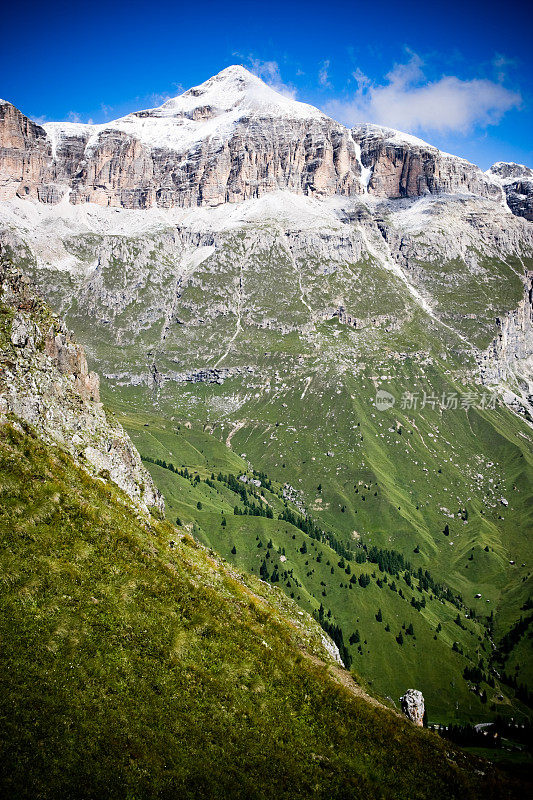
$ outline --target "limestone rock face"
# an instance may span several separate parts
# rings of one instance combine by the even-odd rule
[[[533,169],[527,167],[523,165],[510,162],[498,162],[489,169],[487,174],[495,177],[501,184],[506,196],[506,201],[513,214],[523,217],[529,221],[533,221]]]
[[[497,319],[498,333],[486,351],[480,354],[479,361],[483,383],[495,385],[514,376],[521,380],[528,394],[533,396],[533,271],[527,271],[524,277],[524,296],[517,309],[512,310],[504,317]]]
[[[391,199],[442,193],[472,194],[502,201],[506,193],[512,211],[529,219],[531,196],[522,179],[507,191],[500,176],[493,172],[484,173],[471,163],[444,153],[417,138],[374,125],[362,125],[350,131],[313,107],[282,96],[242,67],[233,66],[157,108],[138,112],[103,125],[53,123],[37,126],[10,103],[0,101],[0,197],[32,197],[44,203],[57,203],[68,193],[71,204],[91,203],[132,209],[184,207],[236,203],[282,189],[315,197],[338,195],[350,197],[365,193]]]
[[[63,323],[59,323],[59,332],[51,328],[45,337],[44,348],[45,354],[49,357],[61,374],[72,376],[76,390],[84,400],[91,400],[95,402],[100,402],[99,389],[99,378],[97,374],[89,371],[85,354],[82,348],[73,341],[72,334]]]
[[[73,339],[72,335],[37,296],[28,280],[6,262],[0,262],[0,301],[4,308],[0,329],[0,425],[12,414],[34,426],[46,442],[64,447],[89,473],[109,476],[143,510],[153,506],[161,511],[164,507],[162,498],[144,467],[137,451],[121,426],[107,417],[99,401],[99,380],[97,374],[89,372],[84,351]]]
[[[352,136],[360,147],[362,164],[367,176],[369,194],[391,198],[414,197],[428,194],[445,193],[469,193],[496,199],[502,197],[502,192],[497,182],[474,165],[460,158],[443,153],[436,148],[415,137],[402,134],[394,130],[374,125],[365,124],[352,129]]]
[[[360,192],[359,166],[353,145],[347,133],[331,121],[306,123],[301,121],[279,122],[271,119],[246,118],[237,122],[229,138],[225,141],[205,139],[193,150],[181,153],[162,147],[152,149],[123,132],[102,131],[72,180],[71,203],[89,202],[133,208],[214,205],[251,199],[281,188],[287,188],[299,194],[329,195],[336,194],[356,194]]]
[[[404,714],[416,725],[422,727],[423,725],[425,707],[424,698],[421,692],[410,688],[400,699],[401,707]]]
[[[45,130],[33,122],[10,103],[0,100],[0,199],[6,199],[15,196],[37,198],[47,203],[50,197],[47,185],[52,179],[52,164],[51,145]]]
[[[87,125],[68,123],[48,123],[45,130],[35,125],[9,103],[2,104],[3,116],[0,120],[0,145],[5,153],[2,171],[7,196],[17,193],[39,198],[42,202],[55,203],[70,189],[70,201],[75,204],[87,202],[129,208],[213,205],[255,198],[281,188],[308,195],[357,194],[361,192],[360,163],[349,131],[314,108],[279,95],[242,67],[230,67],[203,84],[155,109],[135,113],[106,125]]]

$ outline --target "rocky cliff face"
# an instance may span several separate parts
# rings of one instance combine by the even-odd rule
[[[47,187],[52,175],[52,158],[51,143],[44,129],[30,120],[10,103],[0,100],[0,199],[5,199],[13,196],[37,198],[46,202],[51,198]]]
[[[516,376],[522,384],[527,395],[533,395],[533,271],[527,271],[524,278],[524,296],[518,307],[503,317],[497,318],[498,333],[486,351],[481,354],[479,360],[483,382],[489,384],[496,384]]]
[[[351,132],[313,107],[283,97],[242,67],[233,66],[158,108],[134,113],[103,126],[62,123],[35,124],[9,103],[0,101],[0,199],[15,196],[36,198],[45,203],[57,203],[68,191],[71,204],[92,203],[133,209],[183,207],[241,202],[281,189],[316,197],[339,195],[350,197],[365,193],[385,198],[398,198],[440,193],[469,193],[498,200],[504,197],[500,180],[492,173],[486,174],[467,161],[443,153],[419,139],[373,125],[362,125]],[[512,212],[526,216],[518,200],[511,203]]]
[[[162,498],[142,464],[139,454],[120,425],[107,417],[99,401],[99,381],[97,375],[89,371],[84,351],[73,339],[72,335],[35,294],[29,281],[5,261],[0,263],[0,423],[12,414],[34,426],[47,443],[60,445],[71,453],[80,465],[92,474],[111,479],[142,508],[155,507],[162,511],[164,507]]]
[[[499,185],[474,165],[462,159],[445,153],[417,138],[400,133],[391,129],[366,124],[353,129],[352,136],[360,147],[362,167],[366,171],[368,192],[379,197],[398,198],[440,193],[468,193],[498,199],[503,196]]]
[[[523,217],[529,221],[533,221],[533,170],[523,165],[510,162],[498,162],[489,169],[487,174],[497,179],[501,183],[509,207],[515,215]]]

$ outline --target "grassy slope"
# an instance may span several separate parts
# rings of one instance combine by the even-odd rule
[[[41,445],[32,435],[4,426],[0,440],[2,613],[1,688],[2,788],[8,796],[40,798],[309,797],[471,798],[507,796],[507,791],[486,767],[478,774],[464,755],[449,755],[451,748],[432,734],[417,729],[385,709],[375,707],[333,682],[324,667],[304,657],[300,648],[313,649],[314,630],[288,622],[294,611],[281,594],[252,579],[248,589],[189,538],[164,522],[140,520],[114,485],[88,478],[62,451]],[[274,605],[259,596],[266,593]]]
[[[316,610],[322,602],[342,627],[346,639],[358,629],[363,641],[350,647],[354,671],[370,684],[373,691],[396,701],[407,688],[415,686],[423,691],[426,699],[430,721],[475,720],[490,719],[496,714],[524,716],[526,710],[520,703],[508,700],[509,692],[497,684],[495,689],[483,684],[491,702],[484,705],[462,677],[463,669],[487,658],[491,650],[486,628],[472,620],[463,619],[463,629],[456,625],[457,607],[431,599],[431,593],[409,588],[403,579],[396,581],[405,599],[385,585],[380,589],[375,579],[383,576],[375,564],[350,562],[350,576],[338,566],[340,557],[325,545],[316,542],[288,523],[276,518],[284,506],[279,497],[280,485],[274,482],[274,492],[265,491],[265,496],[274,511],[274,519],[233,515],[235,504],[242,508],[237,496],[216,480],[214,489],[203,482],[217,471],[240,473],[247,467],[243,460],[208,433],[162,421],[154,415],[129,413],[121,418],[142,454],[170,462],[198,473],[203,481],[196,484],[154,464],[148,464],[154,479],[165,495],[168,515],[194,525],[196,535],[238,566],[257,575],[265,556],[270,575],[276,563],[280,572],[292,571],[279,585],[308,611]],[[368,587],[350,586],[350,577],[369,573],[373,579]],[[404,644],[400,646],[395,639],[403,625],[411,624],[416,638],[404,636]],[[411,598],[426,599],[426,607],[418,611],[410,605]],[[415,565],[428,563],[411,551],[408,558]],[[454,642],[458,642],[465,655],[451,651]],[[380,607],[384,621],[380,623],[375,618]],[[281,562],[279,552],[283,549],[287,562]],[[305,540],[308,552],[304,555],[300,551]],[[373,500],[373,493],[366,492],[367,502]],[[506,699],[498,700],[501,691]],[[270,539],[274,547],[266,547]],[[439,623],[443,630],[437,633]]]

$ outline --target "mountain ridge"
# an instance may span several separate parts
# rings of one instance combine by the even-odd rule
[[[234,65],[159,107],[136,112],[111,122],[96,125],[50,122],[38,127],[8,102],[0,105],[0,142],[4,148],[0,166],[0,196],[29,196],[54,204],[67,194],[70,203],[88,202],[130,208],[215,205],[226,202],[236,203],[280,188],[323,198],[338,194],[350,197],[366,193],[379,197],[412,197],[443,192],[466,192],[501,200],[506,196],[500,183],[491,172],[485,173],[466,160],[445,153],[415,137],[368,123],[349,130],[317,109],[281,95],[243,67]],[[520,213],[521,207],[515,203],[510,207]]]

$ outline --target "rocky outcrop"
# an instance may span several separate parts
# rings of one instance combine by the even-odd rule
[[[401,707],[404,714],[416,725],[422,727],[424,724],[424,717],[425,707],[423,694],[420,691],[412,689],[408,689],[404,695],[400,699]]]
[[[533,179],[527,181],[521,180],[508,184],[504,185],[507,203],[513,214],[523,217],[529,221],[533,221]]]
[[[46,203],[52,198],[48,185],[53,177],[52,167],[51,144],[44,129],[32,121],[11,104],[0,100],[0,199],[6,199],[13,196],[38,198]]]
[[[394,130],[374,125],[365,124],[352,129],[352,135],[360,148],[362,165],[367,177],[367,190],[369,194],[391,198],[413,197],[439,193],[468,193],[498,199],[503,195],[498,184],[476,166],[463,159],[445,153],[417,138],[400,133]]]
[[[529,394],[533,394],[533,271],[527,271],[524,280],[524,296],[517,309],[510,312],[505,316],[497,319],[498,333],[487,350],[479,355],[478,360],[483,384],[494,385],[515,377],[527,385],[523,386]]]
[[[13,416],[34,426],[44,440],[52,445],[59,445],[70,453],[82,467],[92,474],[111,479],[142,509],[154,507],[162,511],[164,507],[162,498],[142,464],[139,454],[120,425],[107,417],[99,401],[99,380],[96,374],[89,371],[83,349],[75,343],[71,334],[36,295],[29,281],[8,263],[0,261],[0,424]]]
[[[255,370],[251,367],[240,368],[236,367],[216,369],[207,367],[183,372],[159,372],[153,363],[152,370],[137,374],[132,374],[128,372],[116,373],[108,373],[104,376],[113,381],[119,386],[128,385],[138,386],[143,385],[153,388],[161,388],[166,382],[183,383],[201,383],[222,385],[228,378],[253,374]]]
[[[527,167],[523,165],[510,162],[498,162],[489,169],[488,174],[499,180],[505,193],[507,203],[513,214],[523,217],[529,221],[533,221],[533,169]]]
[[[490,174],[504,181],[506,180],[529,179],[533,179],[533,169],[529,168],[524,165],[513,162],[497,162],[492,165],[488,171]]]
[[[46,336],[44,343],[44,351],[59,372],[72,378],[75,389],[83,400],[90,400],[98,403],[100,399],[99,394],[99,379],[97,373],[89,372],[85,354],[82,348],[73,341],[72,333],[60,322],[58,331],[51,329]]]

